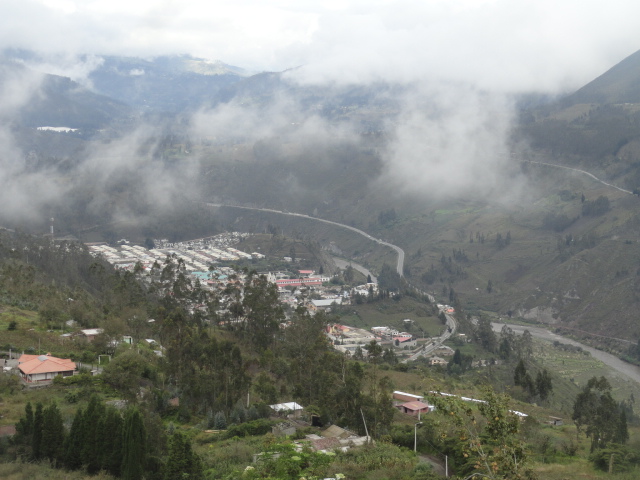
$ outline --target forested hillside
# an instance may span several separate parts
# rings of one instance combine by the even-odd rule
[[[460,478],[479,471],[491,478],[535,478],[537,473],[551,479],[544,466],[556,462],[579,463],[581,471],[599,467],[599,459],[610,451],[627,457],[616,468],[633,471],[635,463],[625,442],[637,442],[633,402],[625,400],[623,383],[587,379],[598,371],[596,366],[569,379],[546,367],[554,362],[581,365],[589,361],[582,352],[535,344],[529,334],[518,338],[507,328],[495,335],[486,316],[471,322],[459,311],[460,326],[468,337],[457,337],[452,344],[456,350],[446,366],[434,367],[423,361],[399,363],[394,353],[373,340],[351,358],[334,350],[324,334],[326,325],[361,311],[400,312],[417,301],[423,316],[433,307],[399,282],[393,295],[374,297],[328,315],[318,311],[314,316],[304,307],[285,311],[274,285],[252,271],[237,269],[240,284],[232,279],[225,291],[213,292],[188,276],[180,259],[169,257],[145,275],[142,270],[120,271],[88,254],[83,245],[5,231],[1,240],[2,310],[0,320],[4,350],[49,354],[79,362],[79,373],[69,377],[58,376],[49,387],[34,389],[23,386],[17,376],[1,375],[2,426],[15,424],[16,435],[0,441],[0,472],[14,477],[78,478],[74,472],[106,478],[270,478],[377,478],[434,479],[439,475],[410,450],[415,447],[425,455],[448,455],[448,468]],[[320,453],[313,447],[316,437],[333,424],[376,441],[371,445]],[[421,424],[392,406],[392,390],[414,391],[438,409],[422,416]],[[268,405],[296,401],[305,408],[292,436],[273,436],[272,427],[280,428],[287,419],[277,415]],[[569,427],[555,430],[545,424],[547,415],[573,417],[586,436]],[[103,333],[93,341],[59,335],[83,327],[103,328]],[[428,394],[438,391],[469,395],[486,400],[475,407],[454,398]],[[583,402],[596,408],[599,401],[609,414],[600,421],[585,413]],[[529,414],[523,422],[510,409]],[[253,463],[253,454],[266,455],[265,460]],[[540,364],[539,352],[545,352],[545,365]],[[592,465],[583,463],[590,450]],[[19,475],[14,467],[16,461],[23,467]]]

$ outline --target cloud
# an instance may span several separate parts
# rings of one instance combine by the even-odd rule
[[[545,90],[561,91],[576,88],[635,51],[640,43],[636,20],[640,14],[640,4],[629,0],[613,0],[607,3],[604,16],[602,2],[570,0],[428,0],[417,2],[410,0],[351,0],[344,2],[323,2],[307,0],[223,0],[213,3],[202,0],[165,1],[143,0],[136,2],[119,0],[5,0],[0,3],[0,47],[19,47],[51,52],[110,54],[147,57],[166,54],[189,53],[255,70],[279,71],[302,65],[307,67],[308,80],[346,82],[442,80],[458,81],[472,79],[479,88],[504,91]]]
[[[390,127],[390,140],[382,155],[385,167],[381,180],[394,191],[426,198],[485,198],[494,194],[496,198],[505,194],[510,174],[508,141],[514,110],[505,96],[479,91],[471,87],[461,85],[431,84],[414,87],[405,95],[403,108]]]
[[[60,54],[58,55],[48,56],[42,60],[28,60],[24,62],[27,67],[35,71],[69,78],[86,88],[92,89],[93,85],[89,79],[89,74],[104,63],[104,59],[95,55],[87,55],[79,56],[67,54]]]
[[[638,2],[611,0],[604,19],[601,2],[510,0],[395,0],[353,0],[346,2],[225,0],[218,2],[186,1],[6,0],[0,3],[0,48],[29,48],[51,54],[55,61],[28,64],[43,71],[68,76],[88,87],[87,75],[100,64],[102,54],[150,56],[185,52],[253,69],[278,70],[302,65],[283,76],[292,84],[269,101],[252,105],[246,98],[195,113],[189,120],[189,132],[194,138],[251,143],[276,137],[285,142],[356,141],[359,121],[328,120],[295,95],[298,87],[318,87],[323,96],[335,88],[372,88],[384,83],[398,87],[386,92],[393,107],[384,113],[389,142],[379,153],[384,167],[382,181],[400,191],[424,196],[491,195],[509,186],[509,132],[515,114],[510,95],[531,90],[559,92],[577,88],[632,52],[640,45],[640,34],[635,21],[640,11]],[[10,129],[4,125],[0,131],[0,187],[6,190],[6,205],[34,213],[47,202],[81,187],[94,189],[87,208],[94,213],[104,211],[117,182],[128,181],[130,191],[117,193],[154,208],[169,208],[175,196],[190,190],[198,173],[198,159],[185,159],[178,170],[153,154],[158,144],[157,126],[143,126],[107,144],[94,143],[66,179],[50,170],[38,177],[30,171]],[[4,121],[39,93],[39,74],[7,78],[0,87]],[[124,207],[115,216],[128,219],[141,213]],[[129,75],[143,75],[143,70],[130,70]]]

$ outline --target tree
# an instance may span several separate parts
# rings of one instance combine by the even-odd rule
[[[348,265],[345,270],[343,274],[343,275],[345,282],[349,284],[352,283],[355,277],[355,271],[352,265]]]
[[[39,401],[36,406],[34,417],[33,427],[32,450],[32,455],[33,459],[38,460],[42,457],[42,445],[43,423],[44,421],[43,406]]]
[[[515,349],[516,343],[517,343],[516,339],[515,334],[511,328],[506,325],[504,325],[500,332],[499,343],[499,355],[503,360],[508,361],[511,357]]]
[[[63,461],[63,454],[64,436],[65,432],[61,414],[56,404],[53,403],[43,411],[42,444],[42,456],[48,458],[54,465]]]
[[[603,214],[610,210],[610,202],[607,196],[600,196],[594,201],[587,201],[582,204],[582,214],[585,216],[598,216]]]
[[[68,469],[75,470],[80,469],[83,463],[81,454],[84,443],[84,413],[81,407],[76,411],[69,434],[66,439],[64,447],[64,461],[65,465]]]
[[[103,425],[101,429],[104,435],[102,446],[101,462],[102,468],[114,476],[119,476],[121,467],[123,450],[122,440],[123,434],[123,420],[120,412],[114,406],[107,406],[106,413],[102,421]]]
[[[108,433],[102,431],[101,425],[105,412],[105,405],[95,393],[91,398],[84,414],[82,436],[81,453],[82,465],[86,466],[87,470],[90,474],[95,474],[100,470],[103,438]]]
[[[253,344],[261,350],[263,350],[273,343],[275,335],[279,328],[279,324],[285,319],[284,311],[280,303],[278,291],[276,286],[267,280],[266,276],[262,275],[260,276],[250,275],[245,283],[244,296],[242,304],[246,318],[246,328],[249,338]]]
[[[519,338],[517,346],[518,353],[521,358],[528,360],[533,356],[533,336],[529,330],[524,330],[523,334]]]
[[[629,436],[627,420],[626,414],[624,410],[621,410],[616,430],[614,434],[613,442],[620,444],[625,444],[629,440]]]
[[[122,456],[121,471],[122,478],[126,480],[137,480],[142,478],[145,468],[147,448],[146,445],[146,430],[143,421],[142,416],[137,408],[133,407],[126,411],[123,429],[122,444],[122,448],[123,452]]]
[[[177,432],[172,435],[170,442],[168,459],[165,467],[164,480],[179,480],[187,478],[195,480],[201,479],[203,472],[202,463],[199,457],[192,451],[191,443],[185,435],[179,432]]]
[[[498,348],[498,343],[497,338],[494,331],[488,318],[481,318],[478,323],[477,328],[475,332],[476,339],[482,346],[486,350],[493,353],[497,352]]]
[[[546,368],[537,373],[535,384],[535,389],[537,393],[541,400],[546,400],[553,389],[551,377],[549,373]]]
[[[378,276],[378,285],[380,291],[385,290],[394,291],[398,291],[402,285],[402,281],[400,276],[397,271],[387,264],[385,262],[382,267]]]
[[[614,441],[626,441],[623,433],[626,427],[622,425],[623,419],[626,424],[626,416],[621,418],[617,404],[611,395],[611,386],[605,377],[592,377],[582,391],[578,394],[574,403],[572,418],[579,432],[584,429],[586,436],[591,439],[591,452],[599,448],[603,448],[608,444]]]
[[[223,411],[219,411],[215,414],[214,419],[214,425],[213,425],[216,430],[225,430],[227,427],[227,422],[226,417]]]
[[[527,374],[527,370],[523,359],[520,359],[515,369],[514,374],[514,384],[517,386],[525,386],[526,381],[525,379]]]
[[[16,426],[16,436],[14,439],[17,444],[22,444],[29,445],[32,443],[32,439],[34,427],[34,416],[32,407],[31,402],[28,402],[25,407],[25,416],[21,418]]]
[[[137,395],[141,379],[145,376],[149,377],[151,370],[149,360],[133,349],[124,352],[115,357],[112,361],[107,364],[103,371],[102,377],[105,383],[124,394],[127,398],[132,399]]]
[[[456,448],[462,450],[462,457],[466,463],[459,468],[465,478],[478,478],[524,480],[532,480],[537,477],[527,466],[527,455],[523,444],[518,437],[520,419],[508,409],[509,397],[495,392],[490,388],[484,388],[483,403],[478,403],[478,411],[485,421],[478,421],[475,417],[475,410],[456,397],[437,397],[433,399],[439,413],[452,422],[457,432],[458,444]]]

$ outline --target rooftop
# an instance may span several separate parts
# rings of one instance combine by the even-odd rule
[[[76,364],[69,359],[62,359],[48,355],[42,355],[38,356],[34,355],[22,355],[19,360],[19,369],[24,375],[43,373],[52,373],[66,371],[74,371],[76,368]]]

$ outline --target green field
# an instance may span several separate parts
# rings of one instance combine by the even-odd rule
[[[444,327],[433,311],[432,306],[405,295],[400,301],[391,300],[379,301],[357,305],[351,305],[343,307],[336,312],[340,315],[340,322],[346,325],[367,329],[377,326],[387,326],[402,331],[407,331],[421,338],[424,332],[425,337],[439,335]],[[404,324],[403,319],[410,319],[414,322],[412,326]]]

